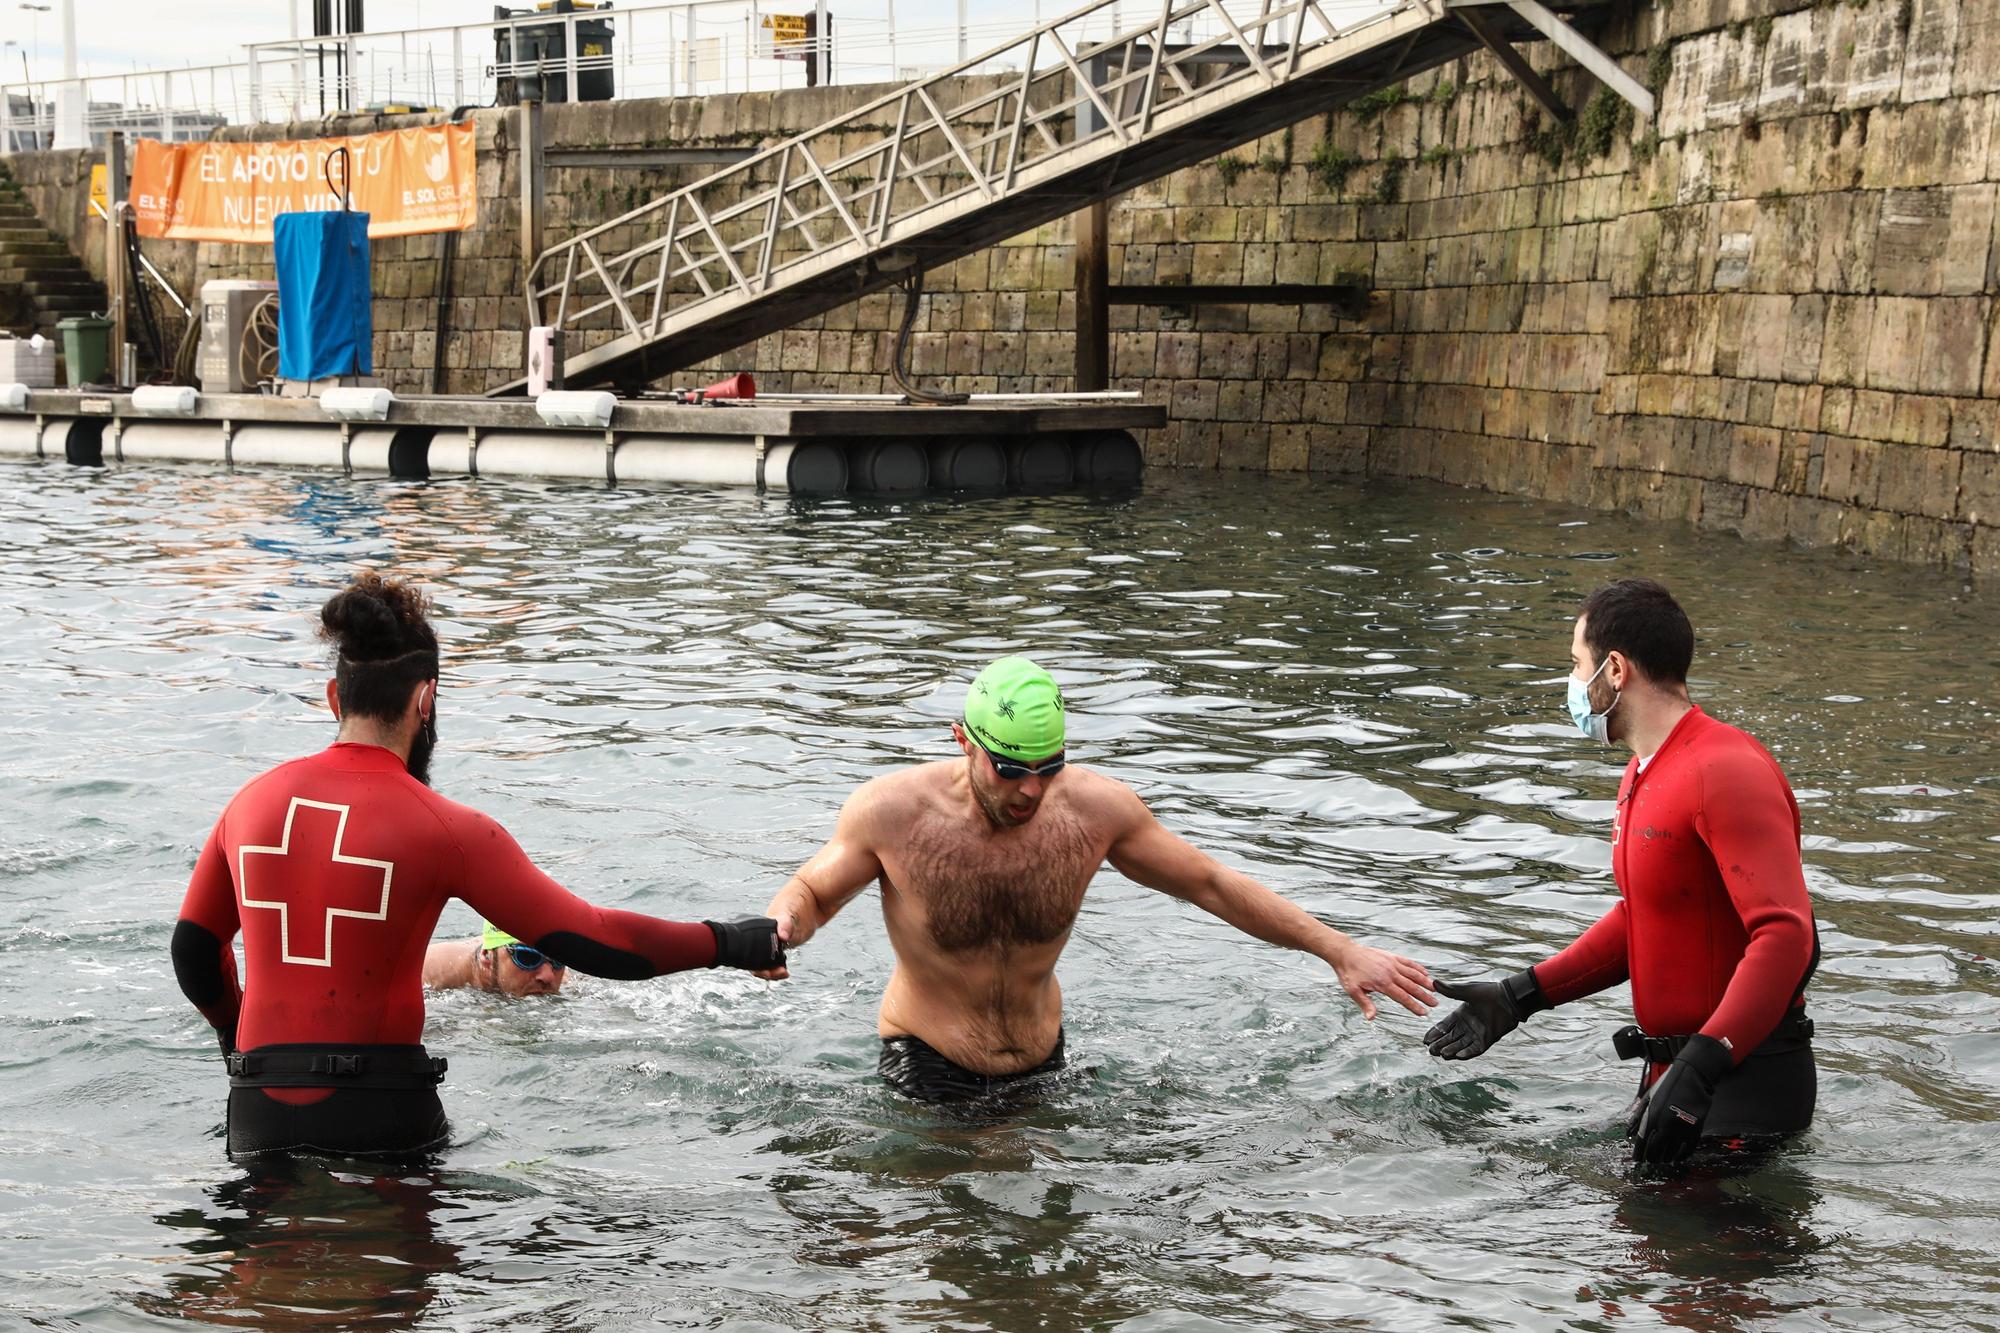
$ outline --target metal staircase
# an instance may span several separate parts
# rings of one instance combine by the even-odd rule
[[[1623,75],[1537,0],[1168,0],[1142,25],[1113,33],[1112,14],[1137,9],[1132,0],[1097,0],[953,70],[909,84],[845,115],[546,249],[526,277],[528,308],[564,331],[569,385],[612,383],[629,389],[975,251],[1480,48],[1482,44],[1553,37],[1616,85]],[[1587,22],[1605,12],[1598,0],[1556,0],[1556,8]]]

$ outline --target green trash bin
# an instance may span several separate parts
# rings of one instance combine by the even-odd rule
[[[109,363],[112,320],[99,316],[74,316],[59,320],[56,327],[61,337],[68,385],[72,389],[107,380]]]

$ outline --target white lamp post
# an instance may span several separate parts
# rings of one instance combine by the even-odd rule
[[[63,30],[63,84],[59,87],[56,100],[56,121],[53,147],[58,150],[86,149],[89,145],[86,123],[87,100],[83,86],[77,78],[75,0],[62,0]],[[49,5],[23,5],[45,12]]]
[[[34,52],[34,63],[39,66],[41,59],[39,44],[39,14],[50,12],[52,5],[44,3],[19,3],[18,8],[31,13],[31,42]],[[31,80],[33,75],[29,74]]]

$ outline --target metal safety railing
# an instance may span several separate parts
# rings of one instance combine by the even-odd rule
[[[1006,200],[1091,160],[1117,155],[1169,125],[1226,113],[1238,102],[1301,78],[1340,56],[1440,19],[1444,8],[1433,0],[1334,5],[1320,0],[1169,0],[1139,25],[1107,33],[1113,9],[1138,12],[1131,0],[1099,0],[960,65],[912,84],[810,131],[546,249],[525,277],[528,305],[558,327],[599,335],[576,338],[568,364],[573,373],[632,351],[676,327],[713,318],[726,307],[768,296],[793,278],[856,262],[970,210],[1002,208]],[[963,76],[997,68],[1014,69],[983,90],[965,84]]]
[[[1030,0],[1009,13],[973,16],[962,3],[955,22],[910,21],[916,0],[867,0],[684,0],[607,9],[247,44],[243,60],[199,66],[92,73],[87,63],[79,79],[37,78],[0,82],[0,153],[53,147],[59,89],[79,89],[93,141],[113,129],[169,141],[205,138],[218,126],[295,120],[397,107],[450,109],[512,100],[530,80],[545,102],[701,95],[840,83],[900,82],[965,62],[968,52],[1010,39],[1031,20],[1039,27],[1044,0]],[[1113,36],[1120,10],[1116,5],[1098,17],[1099,37]]]

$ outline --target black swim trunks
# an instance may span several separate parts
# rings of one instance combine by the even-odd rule
[[[1796,1133],[1811,1125],[1816,1105],[1817,1081],[1815,1060],[1811,1041],[1773,1039],[1760,1046],[1717,1086],[1709,1115],[1703,1127],[1703,1139],[1767,1141]]]
[[[300,1154],[394,1160],[422,1159],[446,1146],[450,1129],[435,1085],[443,1073],[443,1061],[432,1061],[421,1045],[322,1047],[292,1044],[267,1046],[229,1058],[231,1081],[227,1114],[228,1154],[238,1159],[277,1154]],[[330,1096],[300,1106],[275,1099],[265,1089],[332,1086]]]
[[[1060,1028],[1055,1045],[1046,1059],[1031,1069],[1005,1075],[986,1075],[960,1066],[917,1037],[903,1036],[883,1039],[877,1072],[894,1089],[915,1100],[937,1104],[958,1103],[1022,1095],[1040,1087],[1047,1077],[1062,1070],[1066,1063],[1064,1034]]]
[[[445,1147],[449,1138],[449,1125],[438,1094],[433,1090],[336,1089],[328,1098],[304,1106],[281,1103],[257,1088],[232,1088],[228,1100],[228,1153],[238,1159],[271,1154],[292,1154],[398,1160],[425,1158]]]
[[[1810,1024],[1793,1015],[1718,1084],[1702,1132],[1703,1145],[1729,1147],[1762,1147],[1776,1143],[1811,1126],[1817,1099],[1817,1077]],[[1641,1066],[1639,1092],[1642,1097],[1653,1079],[1666,1070],[1666,1059],[1656,1058]]]

